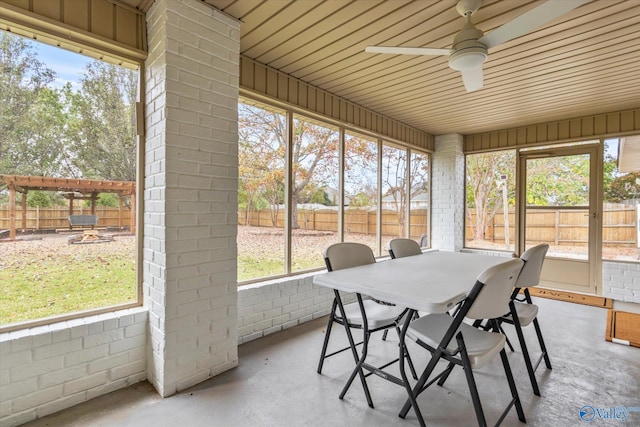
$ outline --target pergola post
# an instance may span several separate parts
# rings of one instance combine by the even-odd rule
[[[26,231],[27,225],[27,214],[26,210],[27,206],[27,191],[24,191],[20,194],[22,194],[21,203],[21,207],[22,229]]]
[[[69,196],[69,216],[73,215],[73,207],[74,197],[74,193],[70,193]],[[69,224],[69,229],[72,229],[72,226],[70,221]]]
[[[91,215],[95,215],[95,210],[97,194],[96,192],[92,192],[90,198],[91,196],[91,201],[90,199],[91,205]]]
[[[119,203],[118,208],[118,228],[121,230],[123,226],[123,217],[122,212],[123,214],[123,195],[120,193],[118,193],[118,199]]]
[[[8,185],[9,191],[9,198],[10,210],[9,214],[10,232],[10,239],[15,241],[16,235],[16,200],[15,187],[12,185]]]

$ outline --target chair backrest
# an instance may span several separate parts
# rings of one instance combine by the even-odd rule
[[[328,271],[332,271],[364,265],[375,263],[375,257],[370,247],[364,244],[348,242],[334,244],[325,249],[323,254]]]
[[[410,256],[418,255],[423,254],[419,244],[415,241],[410,239],[402,238],[397,238],[390,241],[388,245],[388,250],[391,258],[400,258]]]
[[[539,283],[541,271],[546,254],[549,248],[548,244],[544,243],[535,246],[525,251],[520,257],[525,263],[516,283],[515,287],[519,288],[530,287],[538,285]]]
[[[511,294],[519,274],[523,267],[524,263],[521,259],[512,259],[508,261],[489,268],[484,271],[478,276],[474,290],[477,286],[481,286],[480,290],[465,316],[471,319],[491,319],[500,317],[509,311],[509,303],[511,300]],[[473,289],[470,295],[474,294]]]

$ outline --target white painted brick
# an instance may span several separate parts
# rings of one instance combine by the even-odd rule
[[[59,411],[81,403],[87,400],[83,393],[74,395],[55,400],[55,401],[38,406],[37,410],[36,410],[38,418],[44,417]]]
[[[0,401],[0,420],[10,415],[11,414],[11,410],[12,404],[11,400],[5,399],[1,400]]]
[[[88,374],[92,374],[100,372],[107,371],[121,365],[125,364],[129,362],[129,352],[122,352],[117,354],[106,357],[93,359],[87,363],[86,368]]]
[[[86,376],[75,380],[69,381],[64,383],[63,388],[63,395],[68,396],[80,392],[107,382],[107,372],[100,372],[95,374]]]
[[[15,412],[8,416],[2,418],[2,427],[6,426],[9,427],[21,425],[36,419],[37,413],[35,409],[27,409],[29,410],[19,411]]]
[[[68,382],[86,376],[86,368],[85,364],[80,366],[77,366],[55,371],[38,376],[38,384],[40,389],[47,388],[52,386],[64,384]]]
[[[115,380],[128,377],[133,375],[140,374],[144,374],[146,367],[146,360],[135,360],[135,361],[125,364],[120,365],[110,370],[109,376],[111,380]]]
[[[113,342],[109,344],[109,354],[113,355],[115,354],[133,349],[137,347],[143,346],[146,344],[146,340],[144,336],[143,337],[137,336],[129,338],[124,338],[120,340]]]
[[[83,339],[83,348],[88,348],[102,345],[106,344],[120,340],[124,337],[124,333],[123,329],[118,329],[110,331],[99,334],[89,335]]]
[[[45,404],[62,397],[62,385],[57,386],[34,392],[24,396],[19,397],[13,400],[12,412],[16,412],[29,411],[43,404]]]
[[[58,356],[51,358],[37,361],[33,361],[27,364],[19,365],[10,369],[11,381],[20,381],[29,378],[37,377],[39,375],[55,370],[61,369],[64,367],[63,356]]]
[[[18,366],[22,366],[26,364],[31,363],[32,359],[30,350],[20,350],[8,354],[3,356],[0,362],[0,366],[3,370],[12,368]],[[27,341],[31,342],[30,340]]]
[[[15,381],[10,384],[4,385],[0,387],[0,396],[2,396],[2,401],[12,401],[17,397],[36,392],[38,389],[38,379],[34,377],[19,381]]]
[[[146,333],[146,324],[134,324],[124,328],[124,336],[127,338],[143,335]]]
[[[88,362],[105,357],[109,354],[109,348],[108,344],[104,344],[83,349],[79,351],[71,352],[64,355],[64,363],[65,367],[70,367],[78,365],[86,366],[84,365]]]

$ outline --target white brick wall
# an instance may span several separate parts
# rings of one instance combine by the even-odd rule
[[[146,64],[146,98],[145,223],[143,265],[145,305],[149,310],[151,343],[148,356],[148,378],[162,396],[168,396],[237,365],[237,287],[236,283],[237,185],[237,111],[239,68],[239,22],[196,0],[157,0],[147,14],[149,54]]]
[[[603,275],[602,279],[603,287],[603,296],[616,300],[631,303],[640,303],[640,264],[636,263],[628,263],[605,261],[603,263]]]
[[[16,426],[143,380],[146,376],[146,359],[145,355],[146,339],[147,311],[142,308],[137,308],[83,318],[19,331],[0,334],[0,426]]]
[[[316,286],[312,284],[313,274],[292,278],[275,280],[271,282],[245,286],[239,288],[238,297],[238,335],[239,343],[247,342],[297,325],[328,314],[330,310],[334,295],[331,289]],[[342,295],[345,302],[355,301],[355,295]]]
[[[464,192],[465,188],[463,138],[460,134],[435,136],[435,151],[432,155],[432,248],[450,251],[458,251],[462,249],[464,244]]]

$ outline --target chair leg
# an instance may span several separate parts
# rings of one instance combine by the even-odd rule
[[[405,346],[404,349],[404,354],[407,360],[411,373],[412,376],[414,380],[418,380],[418,378],[416,370],[410,355]]]
[[[526,423],[526,420],[517,389],[514,381],[513,376],[506,353],[503,348],[500,353],[503,365],[511,393],[518,417],[521,422]],[[503,414],[503,416],[507,414]]]
[[[515,307],[512,314],[513,322],[518,338],[519,342],[523,355],[524,360],[528,373],[532,387],[533,391],[536,396],[540,396],[540,393],[536,377],[535,376],[535,372],[532,365],[531,360],[522,330],[522,328],[517,315],[515,315]]]
[[[514,352],[514,348],[505,332],[502,327],[501,322],[499,325],[499,331],[505,336],[506,342],[511,352]]]
[[[336,298],[334,298],[326,330],[322,349],[317,369],[317,373],[321,374],[325,357],[332,328],[335,316],[335,312],[337,304]]]
[[[420,393],[442,356],[442,352],[440,349],[436,349],[422,374],[415,385],[412,390],[408,382],[405,381],[405,386],[410,396],[405,403],[399,414],[399,418],[405,418],[409,410],[413,407],[421,426],[425,425],[415,399]]]
[[[551,370],[552,368],[551,364],[545,344],[543,338],[537,318],[536,317],[533,321],[534,326],[538,339],[545,362],[546,367]]]
[[[479,427],[486,427],[486,421],[480,400],[475,380],[467,353],[462,335],[459,332],[456,338],[460,352],[462,363],[475,411]]]
[[[443,386],[451,372],[454,368],[456,363],[450,362],[437,383],[439,386]]]

